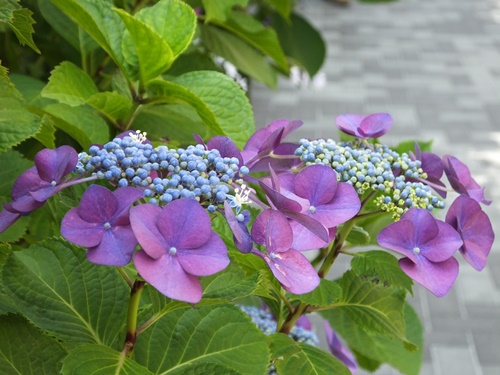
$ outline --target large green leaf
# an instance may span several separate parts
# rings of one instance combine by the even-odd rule
[[[293,295],[292,298],[294,300],[299,300],[312,306],[327,306],[331,305],[341,298],[342,294],[342,290],[338,284],[332,281],[325,279],[321,279],[320,285],[311,292],[305,294],[297,295]]]
[[[404,341],[390,338],[364,331],[354,322],[346,311],[338,310],[333,310],[321,312],[321,315],[328,319],[335,331],[343,337],[361,360],[360,365],[373,368],[373,364],[380,363],[387,363],[398,369],[401,373],[409,375],[419,375],[423,356],[423,335],[422,326],[417,315],[413,309],[409,304],[405,304],[404,312],[405,324],[407,339],[419,347],[415,350],[408,350],[405,346]]]
[[[60,103],[58,104],[52,104],[45,107],[44,111],[50,115],[56,127],[70,135],[74,139],[86,150],[93,143],[103,144],[109,140],[109,130],[108,126],[103,119],[93,112],[91,109],[83,107],[71,107],[65,104]]]
[[[289,21],[289,18],[294,6],[295,0],[264,0],[268,3],[286,20]]]
[[[43,115],[41,122],[41,127],[39,132],[35,136],[36,139],[46,147],[52,149],[56,147],[55,140],[55,131],[56,131],[54,123],[48,115]]]
[[[196,15],[190,6],[183,2],[178,0],[160,0],[157,4],[142,9],[134,16],[139,20],[158,33],[167,43],[170,47],[174,58],[180,55],[189,45],[193,38],[196,26]]]
[[[316,347],[303,343],[299,343],[284,334],[275,334],[270,337],[272,357],[279,374],[323,375],[351,375],[350,371],[342,362],[332,355]]]
[[[0,316],[0,319],[0,348],[0,373],[5,374],[40,375],[51,375],[59,373],[61,366],[60,361],[65,357],[67,353],[55,339],[44,334],[31,324],[20,316],[16,315]]]
[[[34,43],[32,35],[34,31],[32,26],[35,22],[32,17],[32,13],[29,9],[23,8],[18,4],[19,0],[0,0],[0,23],[6,23],[16,35],[19,41],[23,45],[27,45],[35,51],[35,52],[40,53],[40,51]]]
[[[361,329],[382,335],[403,340],[405,339],[405,332],[404,317],[403,310],[405,293],[400,289],[387,287],[359,276],[353,271],[347,271],[338,282],[343,292],[342,298],[333,305],[336,310],[344,311]]]
[[[57,240],[51,240],[33,246],[21,252],[15,252],[9,259],[4,269],[4,286],[25,316],[36,325],[61,340],[79,343],[94,343],[111,346],[120,349],[123,343],[124,325],[128,301],[129,289],[114,268],[99,266],[86,260],[85,251]]]
[[[289,68],[287,60],[279,42],[276,32],[271,28],[265,26],[251,15],[238,11],[232,11],[225,22],[217,23],[218,25],[236,35],[266,55],[270,56],[283,71],[288,72]]]
[[[282,47],[286,55],[293,59],[296,65],[303,67],[309,74],[310,76],[314,76],[320,69],[326,57],[326,46],[320,34],[307,20],[295,13],[292,13],[289,23],[279,16],[275,15],[272,19],[272,25],[276,31]]]
[[[271,87],[275,87],[277,83],[277,74],[274,68],[268,62],[264,56],[240,38],[227,31],[208,24],[206,25],[201,25],[201,35],[204,45],[216,55],[222,57],[232,63],[240,71],[249,76],[262,82]]]
[[[412,293],[412,288],[413,282],[401,269],[398,264],[397,258],[385,251],[373,250],[374,251],[362,252],[357,252],[351,262],[351,267],[358,275],[370,278],[373,281],[382,283],[382,284],[398,288],[402,288]]]
[[[139,79],[144,84],[148,82],[162,73],[169,68],[173,61],[173,54],[171,48],[163,38],[155,31],[138,19],[126,12],[120,9],[113,9],[120,16],[126,27],[127,31],[124,35],[122,45],[122,52],[129,65],[134,67],[128,70],[135,73],[131,75],[133,79]]]
[[[132,375],[148,375],[152,374],[149,370],[131,359],[126,357],[124,353],[112,349],[106,346],[95,344],[83,344],[72,350],[66,358],[64,358],[61,374],[66,375],[75,375],[79,374],[92,375],[105,375],[109,374]]]
[[[188,89],[204,102],[215,116],[217,122],[222,129],[224,134],[231,138],[238,147],[242,148],[250,136],[254,133],[255,129],[253,113],[251,105],[245,93],[234,81],[224,74],[212,71],[201,71],[197,72],[190,72],[175,78],[174,82]]]
[[[209,306],[192,308],[187,310],[176,310],[165,315],[151,327],[138,336],[134,352],[136,360],[155,374],[182,374],[194,366],[206,364],[212,364],[228,367],[243,374],[264,374],[267,367],[269,356],[266,336],[257,328],[239,308],[231,305],[222,305],[217,307]]]
[[[9,77],[11,81],[15,86],[15,87],[21,95],[27,105],[32,106],[42,107],[51,103],[54,103],[53,99],[41,98],[41,92],[46,85],[46,83],[42,81],[27,75],[18,74],[12,73]]]
[[[98,90],[91,77],[78,67],[69,61],[64,61],[53,70],[49,79],[49,81],[41,93],[42,97],[50,98],[71,106],[78,106],[84,104],[89,97],[97,93]]]
[[[10,196],[13,184],[16,178],[23,172],[32,166],[34,162],[24,159],[23,157],[19,152],[11,150],[7,151],[7,152],[0,154],[0,164],[3,168],[0,168],[0,196]]]
[[[240,7],[247,6],[248,0],[220,0],[216,1],[210,0],[202,0],[204,9],[206,14],[205,22],[220,21],[224,22],[227,18],[229,13],[234,6],[242,6]]]
[[[0,110],[0,152],[5,151],[38,133],[41,126],[41,121],[39,117],[23,109],[16,109],[14,110]]]
[[[105,117],[111,121],[115,122],[126,117],[129,113],[133,105],[132,101],[128,98],[122,95],[117,92],[113,91],[114,92],[103,92],[97,93],[88,98],[87,103]]]
[[[7,75],[8,71],[5,67],[2,66],[0,60],[0,110],[5,109],[16,109],[21,108],[24,101],[23,97],[11,81]]]

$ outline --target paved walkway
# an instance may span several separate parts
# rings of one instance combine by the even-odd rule
[[[328,45],[328,57],[323,69],[328,82],[322,90],[293,88],[288,81],[280,82],[280,91],[274,92],[260,85],[253,85],[252,97],[257,125],[263,126],[277,118],[302,119],[305,124],[295,138],[336,137],[335,116],[344,113],[390,112],[396,120],[392,131],[383,138],[388,145],[407,139],[435,140],[434,151],[440,155],[453,154],[469,165],[477,181],[486,186],[486,196],[495,202],[486,209],[500,238],[500,136],[500,0],[402,0],[393,3],[370,5],[351,0],[350,6],[339,6],[323,0],[301,0],[297,9],[321,30]],[[479,273],[464,265],[453,289],[446,297],[439,299],[417,286],[414,302],[425,325],[425,360],[421,375],[500,375],[500,240],[496,240],[485,271]],[[383,367],[376,374],[380,375],[397,374],[393,369]]]

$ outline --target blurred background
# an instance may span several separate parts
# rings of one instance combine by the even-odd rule
[[[254,81],[250,89],[257,127],[263,127],[277,118],[300,119],[305,123],[292,137],[296,140],[303,138],[338,138],[335,116],[345,113],[369,114],[376,112],[390,112],[394,119],[393,129],[381,139],[390,146],[405,140],[434,140],[432,151],[440,155],[451,154],[467,164],[477,182],[486,187],[486,197],[493,200],[493,205],[482,208],[488,213],[498,237],[500,225],[500,147],[500,0],[405,0],[374,4],[352,0],[344,4],[331,0],[298,0],[296,10],[319,30],[327,46],[327,57],[320,73],[312,79],[292,73],[292,80],[280,79],[276,92]],[[481,273],[464,264],[451,293],[440,299],[416,284],[412,303],[419,313],[425,328],[425,350],[421,375],[500,375],[500,248],[498,239],[493,246],[486,268]],[[384,375],[399,373],[388,367],[382,367],[375,374]],[[341,271],[350,259],[339,259],[333,270]]]

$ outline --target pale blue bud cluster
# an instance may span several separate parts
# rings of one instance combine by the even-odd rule
[[[179,198],[194,198],[209,205],[217,205],[225,201],[229,190],[229,186],[239,174],[244,174],[245,169],[240,170],[238,158],[222,157],[217,149],[208,150],[202,145],[191,146],[175,149],[164,146],[154,147],[150,144],[136,141],[127,136],[122,139],[117,138],[101,147],[97,146],[91,146],[88,153],[84,152],[79,154],[79,161],[76,169],[77,173],[92,172],[99,178],[105,179],[118,187],[133,186],[144,188],[144,196],[149,199],[150,203],[162,205]]]

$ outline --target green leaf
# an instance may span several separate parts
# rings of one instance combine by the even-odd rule
[[[356,353],[359,360],[359,364],[368,369],[373,369],[377,367],[377,363],[387,363],[396,368],[403,374],[412,375],[419,375],[423,356],[422,344],[423,346],[423,335],[422,326],[417,315],[413,309],[409,304],[405,304],[404,310],[405,326],[407,336],[407,340],[415,344],[419,348],[416,350],[409,350],[404,346],[404,341],[390,338],[364,331],[354,322],[346,311],[336,310],[322,311],[321,315],[327,319],[338,334],[339,334],[345,339],[352,350]]]
[[[385,285],[398,288],[403,288],[411,293],[413,282],[401,269],[398,264],[397,258],[385,251],[373,250],[374,251],[360,252],[356,253],[351,262],[352,270],[360,276],[369,278]]]
[[[188,310],[177,310],[165,315],[152,326],[138,336],[134,351],[136,361],[146,367],[155,374],[182,374],[192,366],[198,366],[204,364],[213,364],[230,368],[243,374],[264,374],[267,368],[269,356],[266,336],[261,332],[239,308],[231,305],[222,305],[217,307],[209,306],[192,308]]]
[[[42,106],[55,102],[50,99],[41,98],[41,92],[47,83],[29,76],[20,74],[14,74],[16,73],[10,75],[10,79],[11,81],[22,96],[27,105],[31,106],[44,107]]]
[[[397,146],[393,148],[393,150],[400,154],[407,153],[407,155],[410,151],[415,152],[415,141],[413,140],[409,140],[401,142],[397,145]],[[427,142],[421,141],[416,142],[419,144],[419,145],[421,152],[430,152],[432,147],[433,142],[432,140]]]
[[[16,35],[21,45],[27,45],[39,54],[41,53],[37,46],[35,45],[32,34],[35,32],[32,26],[35,22],[32,17],[33,12],[28,9],[24,8],[13,10],[11,19],[7,21],[7,24]]]
[[[196,15],[190,6],[179,0],[160,0],[157,4],[142,9],[134,16],[139,20],[158,33],[166,43],[170,46],[174,59],[187,49],[193,38],[196,26]]]
[[[289,67],[286,57],[282,49],[276,33],[272,28],[266,27],[259,21],[250,15],[239,11],[232,11],[225,22],[216,23],[221,27],[236,35],[266,55],[270,56],[284,72],[289,72]]]
[[[88,98],[98,92],[98,90],[91,77],[78,67],[69,61],[64,61],[53,70],[49,79],[49,81],[41,93],[42,97],[50,98],[71,106],[78,106],[84,104]]]
[[[18,241],[25,235],[28,228],[29,222],[29,217],[21,217],[12,225],[7,229],[4,232],[0,233],[0,242],[10,243],[14,243]]]
[[[65,132],[78,142],[84,149],[88,149],[92,143],[103,144],[107,142],[109,138],[109,129],[104,120],[88,108],[80,107],[71,107],[65,104],[60,103],[58,104],[52,104],[45,107],[44,111],[50,115],[56,127]]]
[[[160,80],[152,80],[146,87],[148,95],[152,102],[186,104],[192,107],[203,121],[208,127],[213,134],[224,134],[222,129],[217,120],[214,114],[208,105],[198,95],[182,85],[172,82]]]
[[[316,347],[303,343],[296,342],[291,338],[283,334],[275,334],[269,337],[272,357],[279,374],[323,375],[351,375],[350,370],[339,360],[331,354]]]
[[[122,51],[125,58],[132,67],[134,72],[138,68],[137,74],[132,75],[132,79],[139,79],[144,84],[148,82],[162,73],[169,68],[173,61],[173,54],[171,48],[161,36],[141,21],[128,13],[120,9],[113,9],[120,17],[124,23],[128,32],[124,34],[122,45]],[[129,72],[133,71],[129,68]]]
[[[95,343],[122,349],[124,325],[128,301],[129,289],[114,268],[96,265],[86,260],[85,251],[58,240],[49,240],[41,243],[21,252],[15,252],[9,259],[4,269],[4,285],[25,316],[36,325],[60,340],[79,343]]]
[[[44,334],[23,318],[17,315],[0,316],[0,335],[3,339],[0,342],[0,373],[5,374],[40,375],[49,375],[58,374],[61,366],[60,361],[66,356],[66,352],[56,340]]]
[[[183,370],[182,375],[200,375],[213,374],[236,375],[242,375],[242,373],[236,371],[226,366],[220,364],[208,363],[203,363],[199,364],[189,365],[187,368]]]
[[[291,23],[287,23],[283,18],[275,15],[272,19],[272,25],[276,31],[282,47],[286,55],[294,60],[295,64],[305,69],[312,78],[320,69],[326,57],[326,46],[321,35],[307,20],[293,12],[290,18]]]
[[[357,246],[361,246],[369,244],[370,240],[370,236],[368,232],[361,227],[359,226],[354,226],[349,233],[347,237],[347,242],[348,242],[352,245]]]
[[[232,139],[235,144],[241,149],[249,138],[255,131],[254,119],[251,105],[244,91],[230,78],[224,74],[212,71],[201,71],[197,72],[191,72],[175,78],[174,82],[186,88],[192,92],[205,103],[214,115],[224,134]]]
[[[328,306],[333,304],[341,298],[342,294],[342,290],[336,282],[325,279],[321,279],[320,285],[311,292],[305,294],[297,295],[292,295],[292,300],[299,300],[312,306]]]
[[[23,97],[10,80],[7,74],[8,70],[0,64],[0,110],[5,109],[14,109],[21,108],[24,101]]]
[[[274,68],[268,62],[265,57],[251,46],[238,37],[229,32],[208,24],[206,25],[201,25],[201,36],[205,46],[216,55],[221,57],[235,65],[238,70],[249,76],[262,82],[271,87],[276,87],[277,81],[277,74]]]
[[[216,274],[217,275],[202,278],[203,294],[203,298],[220,298],[228,300],[231,300],[248,296],[252,294],[257,289],[259,281],[260,275],[258,272],[247,277],[242,269],[235,263],[231,263],[224,271]]]
[[[103,92],[97,93],[93,95],[87,99],[86,103],[92,107],[105,117],[111,121],[115,122],[126,117],[131,110],[133,105],[132,101],[128,98],[122,95],[117,92],[113,91],[114,92]]]
[[[286,21],[289,21],[290,15],[293,9],[294,4],[294,0],[266,0],[266,2],[270,4]]]
[[[41,127],[39,132],[35,136],[36,139],[46,147],[53,149],[56,147],[55,142],[55,131],[56,131],[54,123],[49,116],[43,115],[41,122]]]
[[[16,151],[10,150],[0,155],[0,164],[3,168],[0,168],[0,196],[10,196],[13,183],[18,176],[33,165],[31,161],[24,159],[22,155]]]
[[[214,62],[213,58],[206,53],[199,51],[192,51],[194,52],[185,53],[179,56],[175,61],[167,73],[172,76],[178,76],[185,73],[193,71],[208,70],[212,70],[222,72],[222,69]]]
[[[404,303],[404,293],[399,289],[385,287],[377,283],[366,280],[360,277],[353,271],[347,271],[338,282],[343,292],[342,298],[334,304],[334,308],[348,314],[351,318],[361,329],[389,337],[405,340],[405,333],[403,309]]]
[[[124,353],[112,349],[103,345],[91,344],[84,344],[71,351],[67,357],[63,359],[61,374],[65,375],[88,374],[102,374],[139,375],[147,375],[152,374],[149,370],[131,359],[126,357]]]
[[[224,22],[227,18],[229,13],[234,6],[239,6],[243,7],[248,4],[248,0],[219,0],[215,1],[211,0],[202,0],[203,5],[206,15],[206,22],[216,21],[220,21]]]
[[[38,133],[41,126],[39,117],[25,110],[18,109],[14,110],[0,110],[0,152],[5,151]]]

